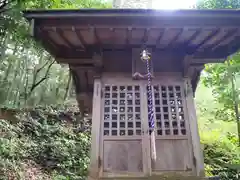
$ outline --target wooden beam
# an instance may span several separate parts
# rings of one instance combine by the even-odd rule
[[[74,85],[76,94],[79,94],[81,92],[80,89],[80,80],[77,72],[74,68],[73,70],[70,66],[70,71],[72,75]]]
[[[94,70],[95,68],[95,66],[91,64],[88,65],[84,64],[79,64],[71,63],[70,65],[71,69],[76,70],[82,70],[80,71],[85,70]]]
[[[92,107],[91,108],[92,104],[92,93],[88,92],[82,92],[78,94],[76,94],[76,98],[78,102],[79,106],[79,109],[80,107],[82,113],[84,114],[88,114],[91,113]]]
[[[190,43],[195,39],[196,39],[197,36],[201,33],[202,29],[200,29],[196,30],[196,31],[188,40],[184,42],[184,46],[189,46]]]
[[[184,29],[182,27],[180,30],[176,35],[170,42],[167,46],[169,49],[174,43],[175,42],[176,42],[182,33]]]
[[[56,58],[55,58],[57,62],[62,63],[77,64],[81,65],[90,64],[94,64],[94,62],[92,58],[82,59],[84,58],[62,58],[58,57]]]
[[[44,42],[44,44],[46,40],[46,45],[48,42],[50,45],[51,46],[55,49],[57,49],[57,46],[54,42],[50,36],[48,31],[43,31],[40,27],[38,30],[39,34],[40,32],[42,42]]]
[[[69,59],[87,59],[92,58],[95,52],[99,52],[101,51],[106,52],[115,50],[113,51],[129,52],[130,50],[128,46],[124,45],[107,45],[107,44],[103,46],[97,46],[93,45],[86,46],[86,50],[84,51],[76,51],[75,49],[69,48],[58,48],[59,51],[56,57],[64,59],[64,58]],[[225,58],[229,55],[235,52],[239,49],[240,45],[240,43],[238,44],[234,44],[230,49],[226,49],[229,47],[223,47],[223,48],[212,51],[207,50],[202,52],[197,52],[194,54],[194,58],[197,59],[203,59],[207,58],[210,59]],[[148,46],[149,49],[152,49],[153,52],[157,52],[161,53],[162,52],[171,54],[182,55],[186,54],[187,55],[191,55],[191,53],[187,52],[190,50],[183,46],[175,48],[163,49],[156,48],[156,46]],[[131,45],[131,49],[134,48],[140,48],[143,46],[137,45]],[[102,51],[100,48],[98,47],[102,47]]]
[[[84,71],[85,85],[88,92],[89,92],[89,84],[88,71],[86,71],[88,70]]]
[[[144,31],[144,35],[142,39],[142,43],[143,45],[146,44],[146,43],[148,40],[150,29],[151,28],[146,28]]]
[[[159,36],[156,41],[156,46],[158,46],[159,45],[164,34],[166,30],[165,28],[163,29],[162,30],[159,35]]]
[[[91,27],[95,38],[96,44],[100,45],[101,44],[102,44],[100,39],[97,33],[97,31],[95,27]]]
[[[197,27],[205,27],[207,26],[218,27],[220,26],[231,27],[235,26],[236,27],[240,25],[239,18],[235,17],[230,18],[226,16],[224,12],[225,16],[224,18],[224,16],[217,18],[212,18],[212,16],[206,17],[201,17],[196,18],[188,17],[179,17],[175,16],[173,21],[168,19],[170,18],[158,18],[155,16],[145,16],[131,17],[130,18],[129,13],[126,13],[123,18],[122,14],[116,21],[116,16],[111,16],[107,15],[106,17],[102,18],[98,17],[94,17],[88,16],[87,18],[85,17],[80,17],[76,18],[76,17],[62,19],[62,18],[57,19],[56,17],[54,18],[47,18],[42,16],[41,22],[45,25],[48,25],[57,26],[60,24],[67,26],[68,25],[73,25],[85,27],[89,25],[89,24],[93,24],[97,26],[103,26],[107,27],[112,26],[130,26],[146,28],[149,27],[154,28],[154,27],[158,28],[165,27],[176,27],[189,26],[194,28]],[[64,16],[66,17],[66,12]]]
[[[199,66],[199,68],[195,68],[195,76],[196,77],[192,78],[191,86],[192,84],[193,95],[195,98],[195,94],[197,87],[198,83],[200,80],[201,72],[204,68],[203,66],[201,70]]]
[[[88,92],[87,85],[87,80],[85,76],[85,72],[86,70],[81,69],[81,71],[77,70],[77,73],[79,77],[80,81],[80,90],[81,94],[82,92],[86,92],[87,93]]]
[[[97,67],[102,67],[103,63],[102,54],[102,52],[98,53],[94,53],[93,58],[92,56],[93,63],[94,61],[94,66]]]
[[[116,29],[112,27],[110,29],[109,27],[110,34],[109,32],[109,36],[111,40],[109,41],[113,42],[116,40],[114,39],[115,31]],[[114,46],[113,49],[111,50],[114,50]]]
[[[59,58],[65,59],[63,58],[72,59],[79,59],[79,58],[83,59],[87,59],[92,58],[95,52],[104,52],[111,51],[130,52],[132,48],[141,48],[142,46],[138,44],[139,45],[133,45],[132,44],[130,49],[129,46],[123,45],[118,45],[106,44],[101,46],[93,45],[86,46],[86,50],[84,51],[76,51],[75,49],[69,48],[65,48],[59,49],[60,53],[56,56]],[[155,47],[157,46],[148,46],[148,48],[153,50],[154,51],[169,53],[173,53],[182,55],[185,51],[186,53],[186,49],[179,49],[181,48],[175,49],[159,49]],[[101,47],[103,48],[100,48]]]
[[[66,38],[62,29],[58,28],[54,28],[54,31],[59,35],[69,48],[74,48],[74,47],[70,41]]]
[[[59,48],[59,52],[56,57],[56,58],[63,59],[87,59],[92,58],[92,57],[94,53],[97,49],[95,48],[86,48],[86,50],[82,51],[76,51],[75,49],[69,48]]]
[[[189,76],[189,77],[194,78],[199,78],[197,77],[201,75],[198,73],[202,73],[201,72],[204,68],[205,67],[204,64],[196,64],[192,65],[192,63],[189,67],[189,73],[190,71]],[[197,81],[196,84],[197,86]]]
[[[55,57],[58,52],[59,49],[55,46],[55,43],[53,43],[51,38],[50,37],[48,33],[48,31],[43,31],[41,27],[37,28],[36,26],[37,29],[35,29],[36,31],[35,37],[39,40],[44,48],[54,57]]]
[[[86,44],[86,43],[82,35],[78,29],[77,31],[75,27],[72,27],[72,31],[75,33],[78,38],[78,40],[79,40],[81,45],[84,50],[85,48],[84,44]]]
[[[197,65],[191,65],[192,67],[198,71],[202,71],[205,67],[203,64],[199,64]]]
[[[211,59],[222,59],[226,58],[230,55],[236,52],[240,49],[240,37],[235,37],[234,42],[230,43],[232,45],[228,46],[226,44],[226,46],[219,48],[214,51],[209,50],[207,51],[200,52],[196,52],[196,54],[194,54],[194,58],[198,59],[202,59],[206,58]]]
[[[232,37],[240,31],[238,30],[240,29],[236,28],[232,30],[227,33],[223,38],[219,40],[211,47],[209,47],[213,50],[214,50],[218,47],[219,47],[221,43],[228,39],[232,39],[235,37]]]
[[[190,55],[186,55],[183,60],[183,77],[189,77],[190,75],[190,67],[189,69],[190,65],[190,61],[191,62],[193,57]]]
[[[125,44],[123,45],[104,44],[100,45],[97,44],[93,45],[86,45],[86,49],[84,50],[77,51],[76,48],[63,47],[59,47],[62,45],[58,45],[54,43],[50,45],[49,41],[51,41],[51,37],[47,37],[46,32],[43,36],[39,37],[37,37],[38,40],[45,39],[44,41],[46,45],[43,47],[52,46],[56,45],[56,51],[59,51],[56,53],[55,51],[56,57],[65,58],[73,58],[71,59],[78,58],[84,59],[88,58],[92,58],[94,52],[100,51],[101,49],[105,52],[106,51],[113,51],[113,49],[117,51],[130,51],[130,47]],[[224,47],[217,48],[217,49],[213,51],[210,49],[206,49],[205,51],[201,52],[195,52],[194,57],[194,58],[201,59],[207,58],[212,59],[220,58],[225,58],[229,55],[235,52],[239,49],[240,45],[239,40],[238,42],[239,37],[235,37],[234,42],[232,42]],[[149,45],[148,48],[150,48],[154,51],[169,53],[180,54],[187,54],[189,55],[194,53],[195,48],[188,47],[184,45],[181,46],[161,49],[156,47],[156,45]],[[141,48],[141,43],[139,44],[131,44],[131,48]]]
[[[94,53],[93,58],[92,58],[94,62],[95,71],[96,75],[96,77],[101,77],[103,64],[103,58],[102,57],[103,53],[101,52],[99,53]]]
[[[129,27],[127,28],[126,29],[126,44],[129,45],[130,43],[130,42],[132,35],[132,29],[133,28]]]
[[[195,51],[199,51],[205,44],[206,42],[210,40],[220,32],[220,28],[215,29],[210,35],[209,35],[199,44],[197,46]]]
[[[200,64],[213,63],[217,63],[222,62],[226,59],[224,58],[220,59],[216,58],[212,59],[208,58],[204,59],[206,58],[202,59],[192,58],[190,62],[191,65],[196,64]]]

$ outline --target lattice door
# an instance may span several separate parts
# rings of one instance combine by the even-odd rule
[[[103,95],[102,129],[103,145],[103,172],[134,172],[138,174],[144,172],[145,164],[149,164],[150,152],[149,142],[145,142],[150,140],[148,133],[149,131],[147,112],[147,81],[126,81],[126,84],[116,80],[104,84]],[[167,83],[157,81],[153,83],[153,95],[156,129],[156,141],[157,161],[151,171],[184,171],[189,170],[193,167],[190,162],[189,138],[186,117],[183,88],[183,83]],[[146,151],[146,145],[149,150],[147,153]],[[149,153],[146,157],[143,155]]]
[[[190,163],[189,138],[186,126],[186,111],[185,109],[183,84],[179,83],[174,83],[164,84],[166,83],[156,84],[156,82],[153,86],[153,99],[155,120],[156,132],[155,130],[156,140],[157,162],[155,167],[153,167],[153,170],[166,171],[183,171],[190,170],[192,165]]]
[[[142,126],[141,119],[141,113],[140,86],[138,85],[133,86],[129,85],[125,86],[123,85],[119,86],[115,85],[105,85],[104,98],[104,136],[133,136],[133,135],[137,136],[141,135],[142,129],[141,131]]]
[[[102,130],[103,140],[103,150],[104,166],[103,171],[108,172],[136,172],[139,176],[139,173],[143,172],[143,160],[142,141],[143,129],[142,106],[142,89],[140,85],[136,83],[131,83],[127,84],[123,83],[117,83],[116,81],[112,84],[105,84],[103,91],[103,122]]]
[[[184,98],[182,89],[180,85],[154,85],[153,88],[153,99],[154,101],[155,119],[157,130],[156,136],[171,136],[173,137],[178,136],[186,136],[186,130],[184,113],[184,107],[183,98]]]

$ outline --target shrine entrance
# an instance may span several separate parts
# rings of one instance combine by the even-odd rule
[[[107,176],[118,173],[119,177],[127,172],[136,173],[138,177],[141,172],[143,176],[146,172],[153,173],[174,171],[184,172],[189,171],[193,171],[192,155],[191,151],[192,147],[191,140],[189,133],[187,109],[185,104],[184,81],[179,81],[178,77],[166,78],[160,76],[153,79],[153,101],[155,125],[156,149],[157,159],[155,165],[152,164],[150,158],[150,141],[148,115],[147,82],[146,80],[132,80],[131,76],[127,77],[123,75],[113,78],[109,75],[102,78],[102,123],[101,131],[102,141],[101,148],[102,150],[101,155],[103,159],[103,165],[102,174]]]

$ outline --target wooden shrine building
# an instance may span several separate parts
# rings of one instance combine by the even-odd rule
[[[89,169],[89,179],[116,179],[120,178],[127,179],[141,179],[141,177],[160,179],[165,175],[171,175],[183,177],[187,176],[204,177],[204,166],[194,103],[194,95],[201,71],[206,63],[218,63],[223,62],[230,55],[236,52],[240,47],[240,10],[189,10],[167,11],[127,9],[108,9],[102,10],[88,9],[80,10],[31,10],[23,12],[31,24],[31,34],[37,41],[41,41],[45,49],[51,53],[59,63],[69,64],[75,84],[77,97],[81,109],[92,113],[92,140],[91,161]],[[147,80],[135,74],[146,75],[146,63],[141,60],[140,55],[143,49],[147,49],[150,53],[150,64],[151,68],[155,131],[156,162],[152,163],[148,117]]]

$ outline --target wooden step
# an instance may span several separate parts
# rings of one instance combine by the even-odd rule
[[[88,180],[220,180],[220,178],[218,177],[204,177],[188,176],[178,176],[180,175],[173,176],[175,175],[169,176],[171,175],[167,176],[157,175],[156,176],[140,177],[131,177],[133,178],[125,177],[118,177],[104,178],[96,179],[88,178]]]

